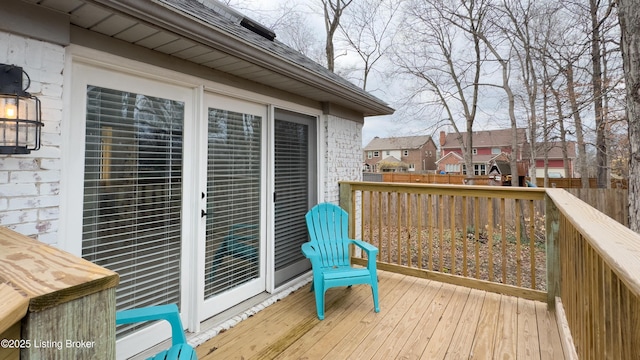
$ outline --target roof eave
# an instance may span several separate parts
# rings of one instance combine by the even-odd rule
[[[352,89],[331,79],[309,71],[299,65],[276,56],[271,53],[220,29],[187,17],[175,11],[167,5],[154,1],[149,2],[136,0],[91,0],[91,1],[137,18],[142,21],[158,26],[179,35],[226,53],[232,56],[244,59],[256,65],[320,90],[334,95],[339,98],[344,100],[343,104],[349,104],[351,108],[356,108],[365,116],[389,115],[393,114],[395,110],[383,102],[371,96],[356,93]]]

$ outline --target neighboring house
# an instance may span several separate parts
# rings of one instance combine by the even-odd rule
[[[384,138],[376,137],[367,144],[364,149],[363,171],[370,172],[401,171],[419,172],[432,171],[436,169],[435,165],[435,161],[437,157],[437,147],[431,136],[427,135],[421,136],[413,136]]]
[[[496,161],[509,161],[512,151],[511,145],[512,133],[512,129],[501,129],[499,130],[493,130],[473,132],[472,136],[473,146],[472,150],[473,170],[474,175],[487,175],[490,169],[491,164]],[[464,161],[462,147],[458,140],[456,133],[447,133],[440,131],[440,145],[441,157],[436,161],[438,173],[461,174],[466,173],[466,168]],[[523,148],[527,142],[526,129],[517,129],[517,139],[518,147],[516,157],[518,161],[522,160]],[[465,144],[468,135],[465,131],[462,135]]]
[[[573,141],[566,141],[567,151],[567,160],[569,174],[565,173],[565,162],[562,150],[562,143],[558,141],[556,142],[540,143],[536,143],[536,177],[544,179],[545,153],[548,160],[548,177],[553,178],[567,177],[571,178],[574,177],[576,154],[576,143]],[[523,154],[526,159],[530,159],[530,150],[525,147]]]
[[[387,104],[274,39],[275,34],[214,0],[116,0],[22,1],[4,1],[0,15],[0,63],[21,66],[31,79],[28,91],[40,98],[42,105],[42,148],[27,155],[0,155],[0,224],[118,272],[121,277],[115,300],[119,309],[169,303],[178,303],[187,330],[198,332],[203,321],[260,294],[277,292],[309,272],[310,264],[301,254],[300,245],[307,240],[304,214],[314,203],[339,200],[338,180],[361,180],[363,117],[394,113]],[[156,324],[143,329],[118,327],[118,357],[130,355],[170,336]],[[242,241],[246,253],[238,254],[232,243]]]

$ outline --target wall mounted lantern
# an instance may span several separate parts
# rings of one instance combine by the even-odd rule
[[[41,109],[40,100],[26,91],[30,85],[30,79],[27,73],[20,67],[12,65],[0,64],[0,154],[28,154],[33,150],[39,150],[41,141],[41,128],[43,124],[41,120]],[[23,75],[28,81],[26,87],[23,87]]]

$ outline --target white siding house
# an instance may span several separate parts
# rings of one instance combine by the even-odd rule
[[[20,66],[31,80],[27,91],[42,101],[42,148],[25,155],[0,155],[0,224],[120,273],[120,283],[116,294],[117,310],[173,302],[179,306],[186,329],[195,334],[205,333],[204,322],[247,300],[279,292],[308,273],[310,266],[299,250],[307,238],[304,215],[316,202],[339,201],[338,180],[361,180],[362,145],[361,130],[365,116],[392,114],[390,106],[273,39],[273,33],[214,0],[84,0],[52,1],[20,0],[4,2],[0,18],[0,64]],[[168,337],[169,333],[156,324],[142,329],[118,327],[118,357],[130,356]]]

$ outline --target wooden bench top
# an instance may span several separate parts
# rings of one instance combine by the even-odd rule
[[[0,299],[10,299],[14,302],[17,309],[21,309],[22,300],[17,299],[21,296],[28,301],[28,311],[33,312],[39,311],[89,295],[118,285],[119,279],[118,274],[71,254],[23,235],[4,227],[0,227],[0,286]],[[3,305],[0,319],[19,313],[19,310],[5,310]]]

